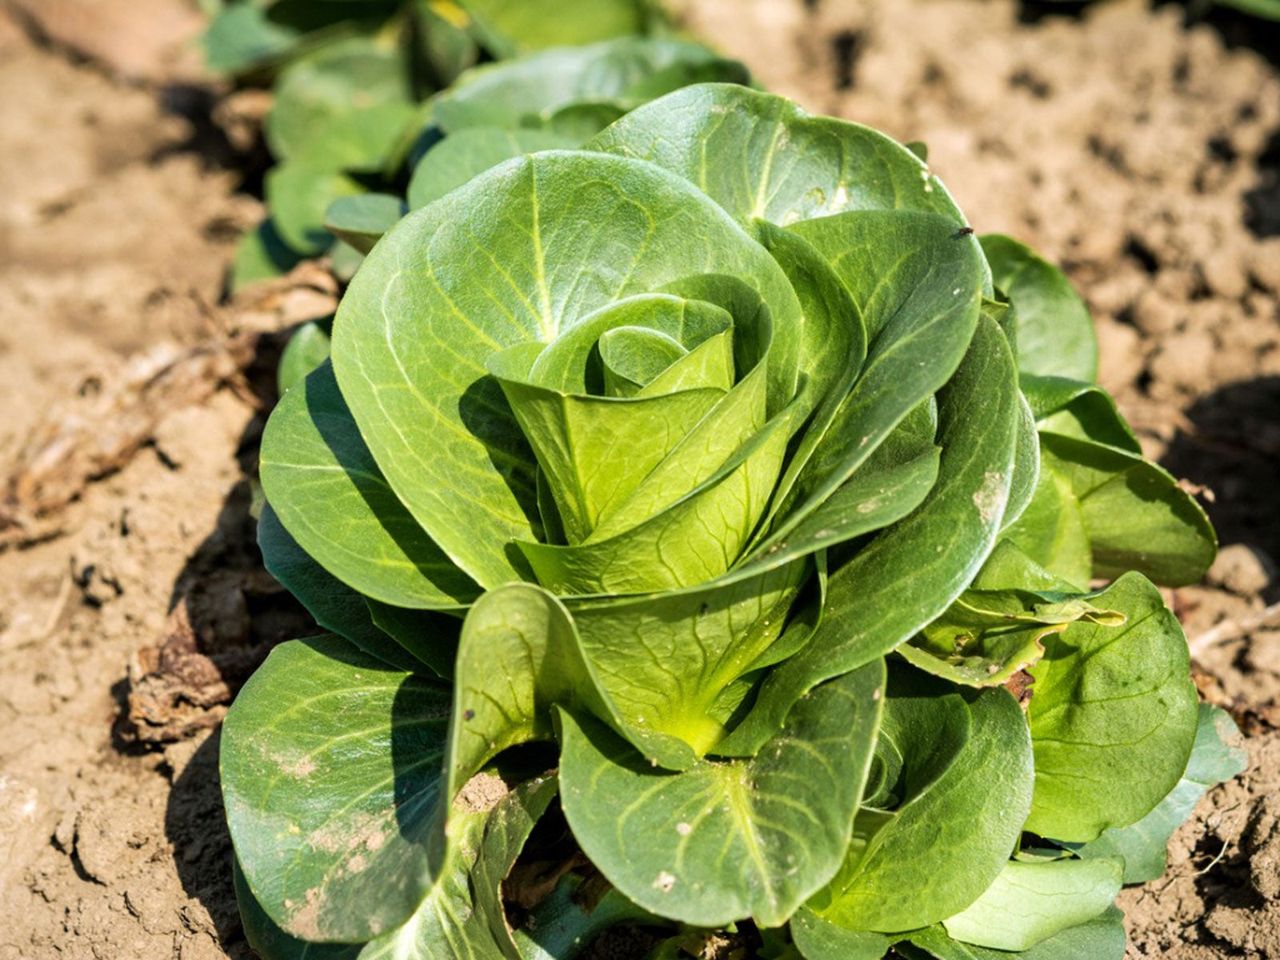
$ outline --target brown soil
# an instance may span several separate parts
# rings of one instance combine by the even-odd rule
[[[217,784],[215,727],[228,696],[270,643],[302,627],[298,613],[256,567],[247,481],[267,393],[258,374],[269,364],[273,329],[322,309],[329,295],[315,279],[301,281],[310,300],[220,306],[223,273],[236,232],[255,216],[233,148],[207,121],[212,96],[192,65],[185,0],[10,0],[0,19],[0,316],[0,474],[48,477],[58,463],[78,496],[65,508],[0,503],[0,689],[0,960],[247,957],[233,902]],[[1152,454],[1207,490],[1227,550],[1207,582],[1172,597],[1191,637],[1209,637],[1197,652],[1203,694],[1231,709],[1249,735],[1250,771],[1210,794],[1173,842],[1168,876],[1124,895],[1137,958],[1280,958],[1280,626],[1231,630],[1280,597],[1270,557],[1280,556],[1280,513],[1275,494],[1280,421],[1280,75],[1258,50],[1280,50],[1275,32],[1234,19],[1184,28],[1180,7],[1119,0],[1068,17],[1010,0],[685,0],[690,25],[751,65],[766,85],[808,104],[930,145],[932,163],[980,230],[1010,231],[1065,264],[1095,310],[1104,347],[1103,381],[1117,393]],[[67,455],[97,443],[109,456]],[[220,358],[197,369],[192,350]],[[176,363],[186,378],[155,378]]]

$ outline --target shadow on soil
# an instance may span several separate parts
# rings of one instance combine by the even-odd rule
[[[1161,463],[1175,475],[1210,488],[1215,500],[1206,506],[1223,543],[1245,542],[1262,548],[1271,558],[1280,557],[1280,500],[1277,496],[1280,471],[1280,375],[1233,383],[1200,399],[1185,412],[1192,428],[1178,433]]]

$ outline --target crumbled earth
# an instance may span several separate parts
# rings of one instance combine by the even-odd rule
[[[0,493],[52,462],[76,465],[62,504],[0,536],[0,960],[249,957],[235,912],[217,785],[217,723],[233,690],[274,641],[303,629],[301,615],[260,571],[252,543],[250,482],[273,345],[270,335],[247,345],[252,357],[192,378],[196,400],[138,404],[112,393],[151,356],[185,357],[235,336],[222,285],[235,237],[261,209],[244,191],[254,116],[201,77],[190,37],[199,24],[186,0],[9,0],[0,12],[0,317]],[[1280,958],[1280,623],[1264,611],[1279,600],[1280,512],[1275,493],[1280,446],[1280,37],[1274,29],[1223,14],[1188,27],[1183,5],[1126,0],[1092,4],[959,0],[680,0],[690,27],[750,64],[765,85],[809,105],[930,145],[930,160],[980,231],[1008,231],[1064,264],[1096,315],[1103,348],[1102,378],[1138,428],[1147,451],[1200,490],[1227,546],[1204,585],[1177,590],[1171,598],[1194,644],[1201,694],[1231,711],[1248,736],[1249,771],[1210,793],[1172,842],[1167,876],[1123,895],[1136,959]],[[634,959],[645,935],[618,933],[594,955]],[[65,410],[83,419],[82,430],[49,432]],[[88,437],[112,455],[95,461]],[[273,314],[302,320],[306,307]]]

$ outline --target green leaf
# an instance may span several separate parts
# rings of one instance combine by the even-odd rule
[[[1024,373],[1019,381],[1041,431],[1098,442],[1141,455],[1141,447],[1132,430],[1119,413],[1114,400],[1105,390],[1092,384],[1057,376],[1040,376]]]
[[[320,626],[349,640],[366,653],[398,669],[418,673],[423,672],[424,664],[374,624],[364,597],[329,573],[304,551],[283,526],[269,504],[265,504],[258,521],[258,541],[266,569],[300,601]]]
[[[1205,513],[1165,470],[1134,453],[1088,440],[1041,431],[1042,473],[1038,490],[1024,516],[1006,533],[1039,563],[1068,580],[1083,584],[1093,577],[1113,578],[1134,569],[1164,585],[1178,586],[1199,581],[1216,554],[1216,536]]]
[[[795,418],[784,413],[749,440],[728,462],[674,503],[646,503],[645,493],[679,495],[678,481],[672,475],[706,469],[704,435],[716,431],[730,440],[743,423],[730,412],[712,411],[631,497],[584,543],[563,546],[523,542],[519,544],[540,582],[558,593],[623,595],[691,587],[720,577],[734,564],[768,503],[769,494],[780,469]],[[626,528],[637,499],[648,518]],[[589,469],[594,460],[584,456],[580,467]]]
[[[1174,788],[1187,765],[1197,726],[1197,696],[1189,675],[1189,655],[1180,624],[1164,604],[1159,591],[1139,574],[1127,574],[1094,598],[1097,606],[1122,612],[1128,619],[1122,628],[1077,621],[1060,634],[1045,637],[1046,656],[1030,670],[1035,682],[1028,714],[1035,752],[1036,778],[1034,803],[1025,829],[1050,839],[1088,843],[1108,828],[1126,826],[1143,818]]]
[[[801,347],[801,387],[806,411],[817,407],[822,398],[837,390],[845,393],[861,369],[867,354],[867,333],[861,310],[847,286],[819,249],[796,233],[785,230],[761,220],[753,224],[757,237],[787,274],[800,299],[804,320]]]
[[[814,552],[884,528],[906,517],[927,498],[939,475],[940,451],[929,437],[921,442],[897,442],[892,434],[859,470],[788,533],[776,534],[762,542],[747,561],[736,569],[735,574],[771,569]]]
[[[733,84],[701,84],[681,89],[630,112],[587,144],[588,148],[643,159],[669,170],[696,184],[745,225],[759,218],[780,226],[854,210],[903,210],[938,213],[952,223],[952,232],[965,221],[942,184],[911,151],[873,129],[837,119],[812,116],[787,99]]]
[[[523,577],[525,563],[503,545],[539,539],[534,459],[496,381],[484,366],[496,352],[522,344],[553,341],[597,310],[633,294],[661,291],[694,273],[729,275],[755,292],[771,310],[774,341],[768,369],[770,408],[781,408],[794,391],[799,305],[785,277],[770,256],[694,188],[650,165],[598,154],[548,152],[503,164],[404,219],[387,234],[353,280],[335,321],[333,363],[342,391],[378,466],[410,512],[459,566],[487,587]]]
[[[982,280],[980,259],[975,244],[956,236],[952,222],[934,214],[858,211],[797,223],[791,230],[807,240],[828,261],[848,289],[865,325],[869,343],[865,362],[850,389],[833,389],[808,430],[780,485],[782,522],[775,522],[774,535],[785,535],[852,475],[904,417],[946,383],[965,355],[978,319]]]
[[[751,760],[721,762],[703,761],[681,774],[656,770],[624,742],[596,722],[562,712],[562,801],[567,819],[586,855],[627,897],[653,912],[701,926],[714,926],[751,916],[766,927],[782,924],[805,898],[829,879],[841,862],[867,770],[881,706],[884,680],[883,663],[875,663],[821,687],[795,706],[784,731]]]
[[[888,953],[894,938],[877,933],[844,929],[823,919],[806,907],[799,910],[790,920],[790,930],[797,948],[805,960],[880,960]]]
[[[390,604],[414,608],[450,608],[467,603],[479,593],[475,586],[457,569],[409,515],[379,473],[335,383],[331,367],[326,363],[308,376],[301,386],[288,392],[273,411],[263,435],[260,471],[265,494],[281,521],[306,552],[333,575],[365,595]]]
[[[416,37],[420,54],[429,70],[431,80],[436,87],[443,88],[453,83],[464,70],[474,66],[481,52],[477,43],[466,29],[470,24],[465,12],[451,0],[414,0],[413,8],[418,20]]]
[[[1235,8],[1249,14],[1259,17],[1272,20],[1280,20],[1280,0],[1213,0],[1216,4]]]
[[[1004,689],[964,692],[918,672],[896,668],[890,675],[887,702],[876,751],[881,788],[864,802],[844,865],[830,884],[808,903],[819,917],[846,929],[897,932],[913,930],[954,915],[973,903],[1000,873],[1018,839],[1032,797],[1032,757],[1027,725],[1017,703]]]
[[[1080,594],[1076,589],[1046,572],[1006,539],[1000,543],[969,589],[941,616],[910,641],[897,651],[916,667],[956,683],[980,686],[1003,685],[1010,677],[1038,661],[1044,653],[1043,639],[1079,621],[1118,626],[1125,622],[1125,614],[1099,607],[1091,602],[1097,594]]]
[[[325,212],[337,198],[364,193],[364,188],[346,174],[311,165],[303,159],[280,163],[267,172],[265,185],[266,197],[272,220],[281,238],[289,248],[302,255],[319,254],[332,245],[334,239],[325,228]]]
[[[312,321],[300,325],[291,335],[282,354],[277,371],[277,388],[280,396],[299,383],[329,358],[330,340],[327,324]]]
[[[282,276],[302,261],[302,256],[287,245],[270,219],[265,219],[258,226],[244,234],[237,243],[231,270],[229,285],[232,293],[237,292],[250,284]]]
[[[807,690],[830,676],[888,653],[942,613],[970,583],[993,548],[1002,521],[1016,449],[1018,394],[1012,355],[995,322],[983,318],[957,374],[939,396],[941,462],[938,479],[928,497],[914,513],[880,535],[831,576],[822,622],[805,648],[774,670],[764,682],[754,710],[718,749],[737,755],[750,755],[778,728],[790,705]]]
[[[265,124],[266,141],[277,158],[302,162],[315,171],[378,171],[415,115],[408,65],[402,52],[371,39],[355,38],[325,47],[285,68],[276,84],[273,108]]]
[[[969,945],[950,939],[940,925],[911,935],[909,944],[898,944],[895,949],[909,960],[920,960],[931,957],[941,960],[1086,960],[1122,960],[1126,950],[1126,938],[1122,912],[1113,908],[1089,922],[1065,930],[1025,951],[1013,953]]]
[[[782,633],[788,612],[809,569],[802,560],[764,573],[732,577],[691,590],[630,598],[571,601],[571,608],[584,651],[616,713],[615,728],[654,764],[677,770],[689,768],[699,756],[713,750],[719,753],[727,717],[719,706],[729,690],[764,657]]]
[[[259,960],[358,960],[362,944],[318,944],[301,940],[288,934],[271,919],[253,896],[238,860],[233,856],[232,873],[234,887],[245,938]]]
[[[455,670],[455,693],[445,762],[447,795],[452,799],[475,773],[505,749],[532,740],[553,738],[552,705],[578,705],[608,719],[611,711],[599,693],[593,671],[583,654],[572,618],[557,599],[531,584],[510,584],[485,593],[470,609],[463,626]]]
[[[428,151],[415,167],[408,188],[408,207],[415,210],[441,197],[503,161],[540,150],[569,148],[577,145],[577,141],[554,132],[537,129],[518,129],[510,130],[495,126],[465,128],[446,137]]]
[[[612,926],[623,923],[661,924],[661,920],[631,902],[615,889],[611,888],[595,901],[586,882],[570,873],[559,884],[547,899],[534,908],[529,917],[513,935],[522,960],[570,960],[590,947],[597,936]]]
[[[432,839],[440,787],[448,692],[371,658],[345,640],[332,636],[285,643],[277,648],[243,688],[225,721],[221,750],[223,792],[229,828],[251,893],[274,922],[293,936],[315,941],[364,941],[404,922],[418,907],[442,870],[444,853]]]
[[[942,921],[950,937],[963,942],[1008,951],[1026,950],[1063,931],[1087,922],[1104,913],[1111,905],[1122,885],[1123,862],[1115,858],[1086,860],[1061,860],[1037,863],[1010,861],[988,889],[965,910]]]
[[[1003,522],[1006,528],[1016,522],[1030,505],[1040,479],[1040,459],[1039,438],[1033,413],[1024,392],[1020,398],[1019,430],[1017,439],[1012,484]]]
[[[298,33],[287,26],[271,22],[260,4],[249,2],[230,3],[214,16],[200,41],[203,48],[207,67],[215,73],[237,73],[273,60],[289,51],[297,39]]]
[[[406,211],[403,203],[399,197],[387,194],[371,193],[357,196],[340,197],[331,204],[325,213],[325,228],[339,239],[345,241],[361,253],[367,254],[382,235],[401,218]]]
[[[1003,531],[1004,535],[1037,564],[1081,592],[1093,578],[1093,562],[1091,548],[1080,505],[1070,488],[1069,481],[1045,465],[1042,451],[1042,466],[1032,499],[1017,520]]]
[[[547,7],[521,0],[466,0],[465,7],[474,20],[484,45],[501,57],[511,56],[514,52],[548,47],[577,46],[614,37],[643,33],[650,23],[651,9],[647,0],[561,0],[552,16]]]
[[[1097,340],[1087,307],[1061,271],[1035,254],[1031,249],[1007,236],[988,233],[980,241],[991,268],[994,283],[1011,301],[1016,311],[1017,326],[1018,364],[1020,371],[1032,374],[1062,376],[1092,383],[1097,376]]]
[[[1200,703],[1195,741],[1187,767],[1178,783],[1150,813],[1130,826],[1106,829],[1095,841],[1073,848],[1080,857],[1118,857],[1124,860],[1124,884],[1140,883],[1155,879],[1164,873],[1167,862],[1167,845],[1174,831],[1189,818],[1199,799],[1215,784],[1232,779],[1246,769],[1248,757],[1235,724],[1224,710]]]
[[[548,126],[560,133],[582,132],[584,118],[588,128],[653,98],[700,80],[747,81],[745,69],[735,61],[725,60],[699,44],[673,40],[630,37],[582,46],[570,46],[527,55],[504,63],[483,66],[469,71],[435,101],[431,117],[446,134],[477,126],[507,128]]]
[[[264,960],[434,960],[445,955],[463,960],[521,960],[505,919],[500,888],[535,824],[557,792],[554,777],[539,777],[522,784],[504,795],[491,810],[481,808],[457,813],[459,828],[446,869],[414,913],[403,925],[364,944],[316,944],[295,939],[278,927],[254,899],[236,865],[237,893],[249,943]]]
[[[453,680],[461,623],[458,610],[440,611],[401,607],[362,597],[375,626],[398,644],[420,663],[427,665],[436,676],[446,680]]]

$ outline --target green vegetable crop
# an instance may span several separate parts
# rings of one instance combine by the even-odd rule
[[[436,133],[464,120],[457,111],[437,127],[433,122],[434,97],[480,61],[535,53],[551,47],[630,39],[667,32],[660,8],[651,0],[281,0],[214,0],[215,14],[202,40],[209,67],[251,86],[269,83],[275,95],[265,125],[265,139],[277,164],[267,174],[265,187],[269,216],[240,243],[232,278],[233,287],[279,274],[309,256],[331,251],[339,274],[349,275],[360,261],[356,250],[334,241],[324,227],[325,212],[333,201],[399,186],[408,147],[423,128]],[[605,58],[635,79],[657,59],[671,82],[653,85],[645,99],[679,86],[673,67],[694,44],[677,44],[656,55],[639,42]],[[697,79],[739,79],[711,69]],[[699,62],[715,60],[697,47]]]
[[[947,191],[917,154],[864,126],[806,114],[787,100],[730,84],[696,84],[633,109],[577,148],[542,150],[438,183],[424,202],[373,243],[334,320],[330,358],[284,394],[263,435],[261,544],[268,567],[331,633],[279,646],[241,692],[225,723],[221,773],[248,939],[265,958],[569,958],[617,924],[650,930],[653,958],[685,956],[709,930],[740,937],[757,956],[842,960],[885,956],[1120,960],[1125,936],[1112,902],[1121,885],[1159,875],[1166,840],[1204,788],[1241,768],[1226,715],[1198,705],[1183,635],[1155,585],[1195,582],[1214,556],[1214,534],[1200,508],[1141,449],[1094,376],[1096,352],[1089,315],[1061,274],[1015,240],[975,236]]]

